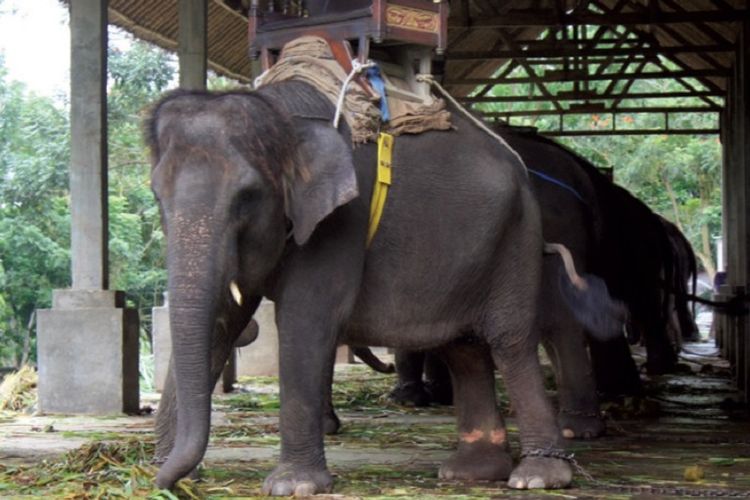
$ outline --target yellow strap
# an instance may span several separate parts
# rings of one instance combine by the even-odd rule
[[[392,152],[394,139],[392,135],[380,132],[378,139],[378,147],[377,176],[373,192],[371,201],[369,225],[367,241],[368,248],[377,231],[387,197],[388,190],[391,183]]]

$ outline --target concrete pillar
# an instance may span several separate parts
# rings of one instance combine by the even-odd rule
[[[152,346],[154,357],[154,389],[158,392],[162,392],[164,388],[171,355],[171,339],[169,313],[167,298],[167,294],[165,292],[163,305],[152,308]]]
[[[107,53],[107,0],[72,0],[70,18],[71,36],[71,157],[70,180],[72,230],[71,237],[72,289],[108,289],[108,179],[106,103]]]
[[[178,0],[178,19],[179,23],[178,44],[179,72],[180,88],[192,90],[204,90],[206,86],[207,62],[207,21],[208,17],[207,0]]]
[[[138,334],[138,311],[125,308],[124,293],[108,290],[108,207],[106,98],[107,0],[70,0],[71,50],[71,156],[70,175],[72,290],[54,290],[52,309],[38,311],[38,325],[39,407],[42,412],[103,414],[130,413],[139,411]]]

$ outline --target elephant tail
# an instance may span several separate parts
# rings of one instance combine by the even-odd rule
[[[605,282],[599,277],[587,274],[583,275],[578,274],[570,251],[562,244],[545,242],[544,253],[548,255],[560,255],[565,273],[561,273],[560,282],[561,294],[574,316],[587,330],[596,339],[604,341],[613,339],[623,335],[623,327],[627,318],[627,309],[623,303],[612,298],[609,293]]]
[[[361,360],[376,372],[388,374],[395,372],[395,367],[393,363],[385,363],[378,358],[368,347],[352,347],[353,353]]]

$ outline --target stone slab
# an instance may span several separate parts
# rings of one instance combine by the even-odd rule
[[[103,290],[82,290],[63,289],[59,290],[53,290],[53,309],[112,308],[121,308],[125,307],[125,294],[123,291]]]

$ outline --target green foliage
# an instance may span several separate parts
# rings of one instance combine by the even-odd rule
[[[69,233],[67,191],[67,166],[69,162],[69,144],[67,110],[49,99],[28,94],[22,84],[7,81],[7,73],[0,69],[0,196],[0,270],[0,331],[3,341],[0,345],[0,365],[21,366],[35,350],[31,336],[35,309],[49,306],[51,297],[50,290],[67,286],[69,279]]]
[[[583,136],[559,140],[600,167],[613,168],[616,182],[630,191],[658,213],[676,224],[690,241],[703,267],[711,277],[715,271],[713,239],[721,234],[721,147],[718,137],[705,135],[644,135],[634,136],[617,135],[613,136]],[[665,124],[664,114],[644,113],[619,114],[615,117],[608,113],[584,112],[563,117],[564,130],[596,131],[609,130],[616,126],[617,130],[640,129],[661,129]],[[718,129],[717,113],[671,113],[668,126],[672,129]],[[626,99],[619,103],[621,107],[640,109],[656,106],[674,107],[681,106],[706,106],[697,98],[660,98],[647,101]],[[635,80],[629,92],[646,93],[663,93],[684,91],[685,87],[675,80]],[[489,96],[539,96],[542,92],[533,84],[518,85],[497,85],[486,91]],[[499,113],[535,109],[554,110],[552,103],[510,103],[477,105],[482,111]],[[512,118],[512,125],[537,127],[540,131],[555,131],[561,126],[556,115]],[[609,82],[595,82],[568,82],[551,83],[546,86],[552,94],[575,90],[604,92]],[[510,77],[524,77],[529,76],[524,68],[519,67],[510,72]],[[631,72],[635,69],[615,64],[608,72],[622,71]],[[627,80],[621,80],[614,86],[615,93],[624,90]],[[655,67],[650,62],[642,71],[655,71]],[[662,63],[667,69],[676,69],[664,59]],[[560,68],[551,66],[543,71]],[[689,82],[699,89],[700,84]]]
[[[68,174],[70,159],[68,104],[29,93],[21,83],[9,81],[0,58],[0,222],[0,339],[0,366],[18,366],[36,353],[33,332],[34,310],[50,306],[52,289],[69,287],[70,273],[69,255],[70,239]],[[145,43],[131,40],[128,50],[110,49],[108,85],[109,138],[110,278],[112,288],[126,290],[131,305],[140,309],[144,332],[150,332],[150,309],[161,296],[165,286],[163,239],[158,212],[149,185],[150,166],[142,138],[141,126],[144,111],[174,80],[175,64],[172,56]]]
[[[157,207],[150,189],[150,166],[146,149],[143,143],[141,126],[147,108],[174,82],[175,64],[173,56],[144,42],[132,40],[127,50],[110,49],[108,66],[110,83],[108,95],[109,114],[110,224],[110,267],[112,287],[127,291],[131,304],[140,309],[143,327],[150,331],[150,309],[160,298],[165,288],[166,278],[163,247],[164,241]]]

